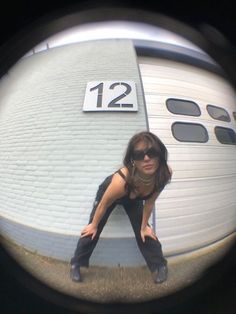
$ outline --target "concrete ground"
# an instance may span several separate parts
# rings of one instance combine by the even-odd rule
[[[208,267],[214,264],[222,258],[228,251],[236,237],[234,234],[215,244],[194,252],[176,257],[168,258],[169,271],[168,280],[160,285],[154,284],[149,270],[145,267],[120,267],[114,268],[90,266],[88,269],[82,268],[81,270],[84,281],[81,283],[75,283],[70,280],[69,275],[70,267],[68,263],[41,256],[26,250],[22,247],[15,244],[5,239],[2,240],[2,244],[21,266],[23,266],[28,272],[48,286],[64,294],[72,296],[88,301],[103,303],[118,302],[127,303],[148,301],[172,294],[182,289],[195,282]]]

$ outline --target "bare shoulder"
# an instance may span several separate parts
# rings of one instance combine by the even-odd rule
[[[115,190],[120,194],[125,194],[125,189],[126,179],[125,179],[128,175],[129,172],[128,171],[127,167],[124,167],[120,169],[120,170],[124,176],[124,177],[120,174],[116,172],[113,176],[110,186],[110,189],[114,191]]]
[[[119,173],[115,173],[112,178],[111,182],[108,187],[104,194],[103,199],[106,199],[110,201],[113,201],[124,196],[126,194],[125,187],[125,181]]]
[[[123,174],[127,177],[129,174],[128,168],[127,167],[123,167],[120,169]]]
[[[117,172],[113,175],[112,182],[112,183],[116,185],[116,184],[120,185],[124,187],[126,182],[125,178],[128,176],[128,169],[125,167],[119,169],[122,174],[121,174]],[[123,177],[122,175],[123,173]]]

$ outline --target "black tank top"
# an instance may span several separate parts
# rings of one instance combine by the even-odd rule
[[[155,186],[153,190],[153,191],[147,195],[143,196],[135,196],[137,197],[133,199],[142,200],[146,200],[150,198],[156,191]],[[120,169],[114,173],[118,173],[125,181],[126,182],[127,182],[127,178],[126,177],[122,172]],[[131,191],[128,187],[128,196],[130,199],[130,195]]]

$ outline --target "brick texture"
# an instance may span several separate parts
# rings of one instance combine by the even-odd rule
[[[134,48],[132,42],[128,40],[103,40],[76,44],[50,49],[20,60],[0,82],[0,92],[2,96],[0,100],[0,204],[1,215],[10,221],[43,231],[55,233],[64,236],[78,236],[81,230],[87,222],[96,191],[99,184],[105,177],[122,166],[122,160],[129,139],[134,133],[147,129],[142,91]],[[136,83],[139,112],[82,112],[85,91],[87,82],[96,80],[132,80]],[[134,237],[127,217],[119,210],[115,210],[103,232],[102,237]],[[12,230],[12,238],[17,242],[24,244],[20,234],[16,235]]]

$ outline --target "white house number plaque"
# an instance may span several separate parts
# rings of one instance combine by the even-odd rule
[[[137,101],[136,88],[135,82],[131,81],[95,81],[89,82],[87,84],[84,102],[83,111],[138,111]]]

